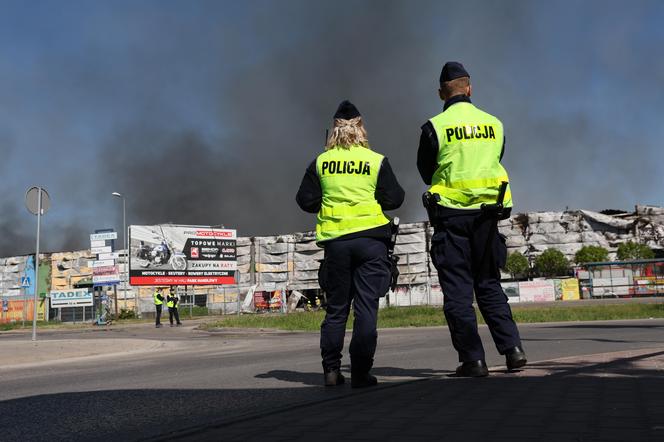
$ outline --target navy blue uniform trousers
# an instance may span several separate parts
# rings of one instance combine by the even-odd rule
[[[488,326],[495,344],[500,354],[516,346],[521,344],[518,330],[505,294],[500,284],[499,268],[505,264],[506,250],[504,239],[497,231],[495,218],[482,214],[452,216],[441,220],[436,224],[431,246],[431,258],[437,270],[444,297],[444,312],[451,335],[453,345],[459,355],[459,362],[475,361],[486,358],[478,331],[476,316],[472,303],[474,293],[481,313]]]
[[[320,283],[327,296],[326,316],[321,326],[321,338],[320,343],[323,369],[328,371],[340,368],[347,320],[352,302],[354,314],[353,334],[349,349],[351,364],[351,372],[356,373],[367,373],[372,367],[377,341],[376,327],[379,298],[387,293],[390,281],[390,265],[387,255],[387,245],[385,241],[372,238],[355,238],[351,239],[332,241],[325,245],[325,260],[320,275]]]

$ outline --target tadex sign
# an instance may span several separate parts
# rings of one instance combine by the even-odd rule
[[[49,296],[51,300],[50,304],[52,308],[70,307],[93,306],[93,294],[86,289],[73,289],[71,290],[50,292]]]

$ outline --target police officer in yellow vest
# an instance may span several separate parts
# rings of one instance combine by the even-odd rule
[[[171,286],[169,292],[167,296],[167,304],[169,315],[169,320],[171,328],[174,325],[173,320],[175,318],[177,326],[181,326],[181,322],[179,316],[178,306],[179,300],[176,290],[175,286]]]
[[[162,327],[160,320],[162,312],[163,305],[164,299],[162,292],[162,287],[157,287],[153,295],[154,302],[156,310],[156,328]]]
[[[377,379],[371,374],[377,339],[376,326],[379,298],[388,292],[390,280],[390,264],[387,251],[391,233],[390,220],[382,211],[396,209],[403,203],[404,193],[396,178],[386,157],[371,150],[360,113],[351,102],[343,101],[334,115],[334,125],[323,152],[308,166],[296,197],[297,204],[306,212],[317,213],[316,238],[317,244],[325,249],[325,258],[319,274],[319,281],[327,296],[326,316],[321,326],[321,338],[320,343],[325,386],[343,385],[344,377],[340,371],[346,324],[352,302],[355,318],[349,351],[351,363],[351,387],[358,388],[376,385]]]
[[[488,372],[473,305],[473,294],[490,331],[498,352],[506,357],[506,366],[511,370],[526,365],[526,356],[521,345],[519,333],[500,283],[499,268],[505,264],[506,246],[497,229],[497,216],[482,209],[482,204],[488,205],[496,203],[501,183],[508,182],[507,174],[500,162],[504,152],[504,135],[502,123],[495,117],[475,107],[471,102],[472,87],[469,74],[460,62],[448,62],[443,67],[440,78],[439,96],[445,102],[443,111],[423,125],[418,152],[417,165],[424,182],[429,185],[430,198],[427,207],[434,234],[431,245],[431,257],[436,268],[444,295],[444,312],[452,338],[452,342],[459,355],[460,364],[456,371],[458,376],[473,377],[487,376]],[[508,218],[512,205],[510,186],[505,192],[503,218]]]

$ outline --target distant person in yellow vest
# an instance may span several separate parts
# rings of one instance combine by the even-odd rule
[[[174,325],[174,317],[176,322],[179,327],[181,324],[179,316],[178,307],[179,299],[177,295],[175,287],[171,286],[169,292],[167,296],[167,305],[169,313],[169,318],[170,326],[173,327]]]
[[[397,180],[386,157],[371,150],[360,113],[351,102],[343,101],[334,115],[334,125],[323,152],[307,168],[296,197],[297,204],[305,211],[317,214],[316,241],[325,251],[325,258],[319,274],[319,281],[327,296],[326,316],[321,326],[321,339],[320,343],[325,386],[343,385],[344,377],[340,371],[346,324],[352,302],[355,318],[350,346],[351,386],[357,388],[377,385],[377,379],[369,373],[373,365],[377,339],[376,327],[379,298],[387,293],[390,281],[390,262],[388,258],[388,245],[391,234],[390,220],[382,211],[399,208],[404,198],[404,192]]]
[[[481,377],[489,374],[473,306],[473,294],[488,326],[499,354],[505,355],[507,368],[511,370],[524,366],[527,361],[521,343],[519,333],[500,283],[500,267],[504,266],[506,257],[506,243],[497,228],[498,217],[508,218],[512,207],[511,191],[508,186],[504,195],[504,212],[488,209],[497,202],[501,183],[508,182],[507,173],[500,162],[504,153],[505,141],[502,123],[495,117],[475,107],[471,102],[472,87],[470,83],[470,76],[461,63],[448,61],[443,67],[440,78],[439,96],[445,103],[442,112],[423,125],[417,160],[418,169],[424,182],[431,186],[425,203],[434,232],[431,242],[431,258],[437,270],[444,297],[444,311],[454,347],[458,351],[460,364],[455,374],[465,377]]]
[[[154,302],[156,310],[156,329],[161,327],[160,317],[161,319],[162,310],[164,299],[162,291],[162,288],[158,287],[155,291],[153,295]]]

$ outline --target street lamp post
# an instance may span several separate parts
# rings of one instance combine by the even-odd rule
[[[127,247],[127,238],[126,215],[126,209],[125,196],[117,192],[113,192],[111,195],[122,199],[123,217],[123,245],[125,252],[125,257],[124,261],[125,269],[125,274],[123,278],[123,290],[124,292],[123,301],[125,311],[127,307],[126,303],[127,293],[127,282],[129,269],[128,266],[128,261],[129,251]]]

